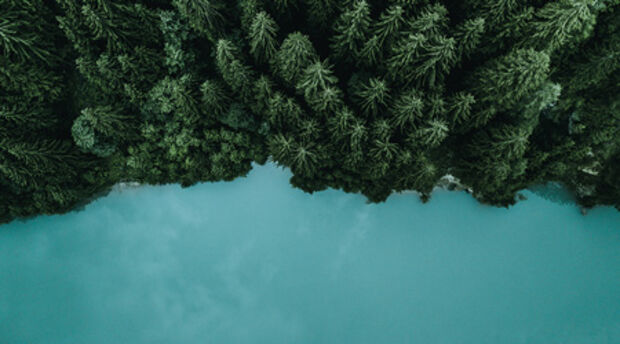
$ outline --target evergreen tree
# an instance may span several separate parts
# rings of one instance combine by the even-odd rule
[[[119,113],[110,106],[101,106],[94,108],[89,108],[83,109],[81,114],[74,122],[72,128],[72,133],[75,143],[85,151],[103,157],[110,156],[117,148],[120,141],[134,135],[130,133],[134,128],[133,122],[130,118]]]
[[[206,108],[208,114],[212,114],[216,116],[220,116],[230,107],[232,100],[224,86],[217,80],[206,80],[201,86],[202,98],[202,102]]]
[[[423,113],[424,103],[422,98],[418,91],[414,90],[410,90],[401,95],[394,104],[393,115],[393,122],[395,126],[402,128],[408,125],[412,127],[416,126],[418,121],[423,117]]]
[[[592,8],[595,1],[589,0],[580,0],[574,1],[563,0],[547,4],[536,12],[533,21],[529,26],[530,30],[522,45],[549,52],[553,52],[567,43],[575,44],[589,36],[593,28],[596,21],[596,15],[593,13]]]
[[[377,78],[371,78],[365,83],[361,84],[354,94],[356,101],[362,112],[368,116],[375,116],[386,107],[390,99],[389,88],[384,80]]]
[[[317,54],[308,36],[296,32],[288,35],[281,45],[274,58],[274,68],[277,74],[291,87],[295,86],[304,69],[313,61],[317,59]]]
[[[258,63],[261,63],[269,61],[273,58],[277,49],[277,43],[276,36],[277,38],[278,27],[274,20],[264,11],[256,14],[255,18],[254,18],[250,27],[249,34],[250,52]]]
[[[454,37],[457,43],[457,60],[461,60],[461,58],[470,56],[475,50],[481,42],[483,34],[485,30],[485,20],[482,18],[476,18],[467,20],[455,29]]]
[[[187,20],[193,29],[205,35],[209,39],[213,41],[221,37],[228,23],[228,9],[225,1],[219,0],[173,0],[172,3]]]
[[[477,109],[474,119],[474,125],[479,126],[484,124],[498,112],[507,110],[516,105],[522,98],[538,88],[548,76],[549,70],[549,55],[529,49],[527,50],[516,50],[505,56],[491,61],[477,70],[470,79],[472,95],[477,99],[476,105]]]
[[[449,102],[450,112],[450,119],[451,127],[457,129],[461,125],[468,122],[472,115],[473,107],[476,102],[475,97],[469,93],[460,92],[451,98]]]
[[[216,51],[216,64],[223,78],[231,89],[236,90],[242,98],[243,100],[248,101],[252,95],[253,91],[253,85],[255,78],[252,69],[241,60],[241,51],[229,40],[221,39],[217,42]]]
[[[347,60],[353,55],[357,53],[362,47],[370,28],[371,21],[370,12],[370,6],[366,0],[357,0],[346,10],[342,13],[334,25],[334,30],[335,34],[332,39],[331,49],[333,50],[333,54],[338,60],[342,59]]]

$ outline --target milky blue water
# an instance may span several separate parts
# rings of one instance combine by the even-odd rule
[[[182,190],[179,186],[147,187],[116,192],[87,206],[84,211],[0,226],[0,343],[357,343],[505,343],[620,343],[620,211],[599,207],[583,217],[575,206],[552,203],[526,191],[529,199],[508,210],[480,205],[464,192],[437,191],[429,204],[422,204],[414,195],[395,195],[382,205],[367,205],[363,197],[330,190],[310,196],[288,186],[289,172],[270,166],[256,167],[249,176],[230,183],[203,184]]]

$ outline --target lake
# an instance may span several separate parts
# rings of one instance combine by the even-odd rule
[[[134,188],[115,192],[88,205],[84,210],[60,216],[46,216],[0,226],[0,343],[228,343],[496,343],[598,343],[620,343],[620,211],[600,206],[582,217],[576,205],[553,203],[530,192],[523,192],[528,199],[509,209],[481,205],[465,192],[436,191],[429,203],[423,205],[414,194],[392,195],[386,203],[368,205],[364,197],[333,190],[308,195],[288,185],[289,172],[271,165],[257,166],[248,176],[229,183],[206,183],[183,189],[176,185]]]

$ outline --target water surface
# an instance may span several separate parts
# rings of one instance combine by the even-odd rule
[[[453,343],[563,343],[620,343],[620,212],[610,208],[597,208],[584,217],[574,205],[552,203],[526,191],[527,200],[507,210],[480,205],[464,192],[437,191],[426,205],[412,195],[397,195],[380,205],[367,205],[363,197],[331,190],[310,196],[288,186],[289,172],[270,166],[256,167],[248,177],[229,183],[204,184],[185,189],[178,186],[146,187],[116,192],[87,206],[84,211],[0,226],[0,343]]]

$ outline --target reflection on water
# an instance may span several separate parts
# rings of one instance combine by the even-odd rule
[[[547,182],[549,183],[532,186],[528,190],[545,199],[556,203],[563,204],[571,204],[575,203],[576,199],[574,195],[565,188],[558,182]]]
[[[230,183],[205,184],[185,189],[176,186],[148,187],[117,192],[86,207],[85,211],[62,216],[46,217],[0,227],[0,343],[495,343],[620,343],[620,213],[610,208],[597,208],[583,217],[576,206],[551,203],[528,191],[527,200],[508,210],[480,205],[465,193],[438,191],[425,206],[413,195],[397,195],[380,205],[366,205],[363,197],[330,190],[309,196],[287,185],[288,172],[269,166],[257,167],[247,178]]]

